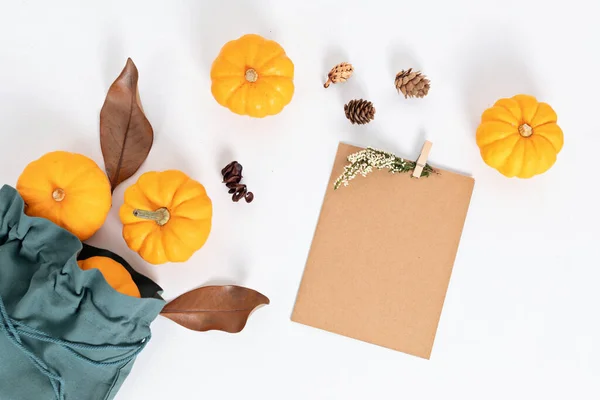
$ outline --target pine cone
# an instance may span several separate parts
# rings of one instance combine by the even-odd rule
[[[350,63],[342,62],[331,69],[328,75],[328,79],[324,85],[325,89],[329,87],[331,83],[335,83],[344,82],[352,76],[353,72],[353,67]]]
[[[422,98],[427,95],[430,88],[430,82],[425,75],[418,71],[413,72],[412,68],[407,71],[402,71],[397,74],[395,80],[395,85],[398,91],[402,93],[406,98],[413,97]]]
[[[354,124],[365,124],[369,122],[374,119],[375,113],[376,110],[371,102],[361,99],[357,100],[352,100],[344,106],[345,116]]]

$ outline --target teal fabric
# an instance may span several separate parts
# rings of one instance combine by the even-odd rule
[[[76,262],[82,243],[70,233],[45,219],[28,217],[23,212],[24,203],[17,191],[8,185],[0,188],[0,400],[112,400],[129,373],[137,355],[150,339],[150,325],[164,306],[164,301],[156,298],[134,298],[120,294],[111,288],[98,270],[81,271]]]

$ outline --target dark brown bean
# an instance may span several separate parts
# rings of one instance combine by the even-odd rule
[[[247,192],[247,188],[246,185],[240,185],[240,187],[236,188],[236,190],[232,197],[232,199],[234,202],[238,202],[240,200],[245,196]]]
[[[254,197],[253,193],[249,192],[245,184],[241,184],[243,167],[238,161],[233,161],[221,170],[223,177],[223,181],[228,189],[228,193],[232,195],[232,201],[237,202],[244,198],[247,203],[253,202]]]
[[[224,168],[222,169],[221,174],[224,176],[232,172],[237,161],[233,161]]]
[[[226,175],[224,178],[223,182],[227,184],[232,183],[238,183],[241,181],[242,177],[240,174],[240,176],[236,175]]]
[[[236,161],[233,167],[232,173],[235,175],[242,175],[242,171],[243,169],[242,165],[237,162]]]

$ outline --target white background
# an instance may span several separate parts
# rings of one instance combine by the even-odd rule
[[[117,213],[128,181],[117,189],[108,222],[90,242],[113,250],[162,285],[169,300],[186,291],[207,284],[233,283],[253,288],[269,296],[272,304],[257,311],[241,334],[191,332],[159,316],[153,325],[154,339],[140,357],[116,400],[203,399],[510,399],[600,399],[600,281],[599,242],[600,63],[598,3],[590,0],[317,1],[3,1],[0,12],[0,182],[13,185],[26,163],[58,148],[86,154],[102,165],[98,128],[99,112],[108,88],[130,56],[139,68],[141,99],[156,136],[155,145],[140,172],[178,168],[205,184],[214,204],[214,228],[207,245],[185,264],[151,267],[125,246]],[[425,137],[434,142],[430,162],[475,176],[476,186],[430,362],[297,324],[290,317],[338,142],[373,146],[415,158]],[[481,162],[474,136],[480,114],[498,98],[528,92],[556,108],[566,143],[553,169],[530,180],[507,179]],[[258,33],[280,42],[296,65],[294,101],[279,115],[260,120],[237,116],[215,103],[210,91],[209,66],[223,44],[246,33]],[[256,196],[254,204],[232,203],[220,178],[219,169],[235,158],[244,165],[245,181]],[[420,69],[433,80],[428,98],[407,100],[396,94],[393,84],[395,73],[409,67]],[[375,102],[376,121],[362,127],[353,126],[344,118],[343,103],[360,96]],[[347,84],[321,88],[330,67],[344,60],[354,63],[356,74]]]

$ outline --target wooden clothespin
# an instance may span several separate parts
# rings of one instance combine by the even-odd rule
[[[416,161],[416,165],[413,171],[412,176],[416,178],[420,178],[423,170],[427,162],[432,145],[432,142],[426,140],[422,148],[420,155]]]

